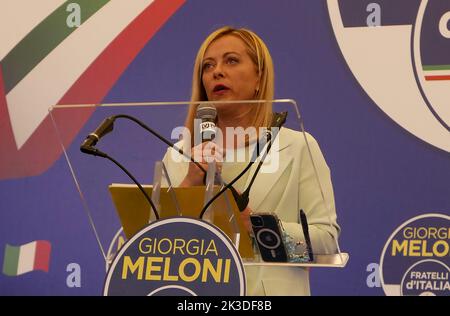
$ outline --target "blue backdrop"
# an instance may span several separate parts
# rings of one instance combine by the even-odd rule
[[[192,69],[196,51],[205,36],[218,27],[228,25],[251,28],[265,40],[274,59],[276,75],[276,98],[293,98],[300,104],[306,128],[318,141],[332,172],[338,218],[342,231],[340,238],[341,249],[350,254],[350,261],[344,269],[311,269],[311,289],[313,295],[384,295],[374,264],[379,264],[383,247],[396,228],[409,219],[425,213],[439,213],[448,215],[450,210],[450,158],[448,150],[430,144],[402,127],[382,111],[362,87],[344,58],[332,27],[327,1],[268,0],[187,1],[170,17],[138,53],[105,96],[102,102],[136,102],[189,100]],[[0,180],[0,264],[4,259],[5,244],[19,246],[34,240],[49,240],[52,248],[48,273],[37,271],[14,277],[0,274],[0,295],[32,294],[45,295],[101,295],[105,273],[104,262],[80,200],[64,156],[60,156],[46,171],[38,175]],[[123,142],[118,154],[142,148],[139,158],[153,160],[163,155],[165,148],[136,127],[124,123],[121,132],[137,134],[131,145],[118,131],[113,141],[105,138],[104,147]],[[104,118],[104,112],[95,112],[81,129],[69,147],[71,157],[81,165],[93,159],[78,153],[79,141]],[[169,112],[155,112],[154,117],[146,117],[146,122],[162,128],[165,135],[169,135],[174,121]],[[70,263],[77,263],[80,268],[81,287],[68,287],[67,279],[71,272],[66,269]],[[128,180],[112,167],[102,175],[105,183]],[[143,181],[151,181],[152,166],[135,165],[135,171]],[[361,6],[353,14],[368,16],[367,6]],[[44,155],[46,148],[44,143],[34,155]],[[96,180],[88,185],[100,185]],[[107,163],[96,159],[95,164]],[[386,1],[368,1],[382,4]],[[114,223],[114,219],[108,219],[107,223]]]

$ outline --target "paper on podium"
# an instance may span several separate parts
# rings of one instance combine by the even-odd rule
[[[132,184],[122,184],[114,183],[108,186],[110,193],[124,231],[125,236],[129,239],[148,224],[153,218],[151,207],[145,197],[136,185]],[[178,214],[176,206],[170,192],[165,188],[161,188],[160,194],[159,215],[161,219],[178,216],[182,216],[194,218],[198,218],[203,207],[205,190],[205,186],[193,186],[195,187],[171,188],[174,190],[181,214]],[[239,228],[240,233],[239,252],[242,258],[248,259],[252,259],[254,255],[250,238],[241,220],[238,209],[231,192],[227,191],[210,206],[214,216],[213,223],[225,233],[232,241],[232,228],[226,211],[227,203],[225,196],[226,193]],[[142,185],[148,196],[152,195],[152,185]],[[214,194],[218,192],[220,188],[215,186]]]

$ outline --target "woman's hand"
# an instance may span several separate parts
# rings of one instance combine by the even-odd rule
[[[248,206],[240,213],[240,217],[243,224],[245,228],[250,235],[253,235],[253,231],[251,222],[250,217],[251,212],[252,214],[252,210]]]
[[[216,144],[214,142],[208,141],[191,148],[191,157],[202,166],[204,170],[208,170],[208,162],[216,161],[216,169],[220,172],[222,167],[223,157],[223,150]],[[204,172],[197,166],[192,162],[190,162],[187,175],[181,183],[180,186],[183,187],[195,186],[200,185],[204,185],[203,181],[205,176]]]
[[[247,205],[245,209],[241,212],[240,213],[240,217],[242,224],[243,222],[244,227],[250,236],[253,236],[253,231],[250,216],[252,212],[252,209]],[[235,190],[241,195],[242,194],[239,190]]]

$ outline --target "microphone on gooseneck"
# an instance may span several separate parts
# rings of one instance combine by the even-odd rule
[[[272,132],[275,128],[277,133],[282,126],[283,126],[286,121],[287,116],[287,112],[282,112],[280,113],[273,113],[271,125],[269,130],[267,131],[266,138],[267,143],[266,150],[262,155],[262,157],[259,162],[255,171],[246,189],[241,195],[241,199],[243,203],[240,207],[244,209],[248,206],[249,200],[250,191],[258,174],[263,164],[266,157],[269,153],[274,139],[277,135]]]
[[[95,131],[89,134],[83,142],[80,147],[81,152],[91,155],[100,157],[105,158],[111,161],[115,164],[127,174],[132,181],[136,184],[147,200],[151,208],[154,213],[156,219],[159,219],[159,215],[157,211],[156,207],[137,179],[121,164],[116,160],[105,153],[94,147],[100,139],[104,136],[109,133],[113,130],[115,120],[120,117],[129,118],[142,125],[142,123],[128,115],[113,115],[103,120],[103,122],[97,127]]]
[[[105,119],[104,119],[102,123],[96,128],[96,130],[88,135],[80,147],[80,150],[84,153],[93,155],[98,156],[105,157],[105,154],[94,147],[100,139],[105,135],[111,132],[113,129],[115,118],[114,116],[111,116]]]

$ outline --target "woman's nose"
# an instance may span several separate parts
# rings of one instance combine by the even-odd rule
[[[223,69],[222,68],[221,64],[219,64],[214,68],[213,77],[214,75],[214,79],[216,79],[224,77]]]

